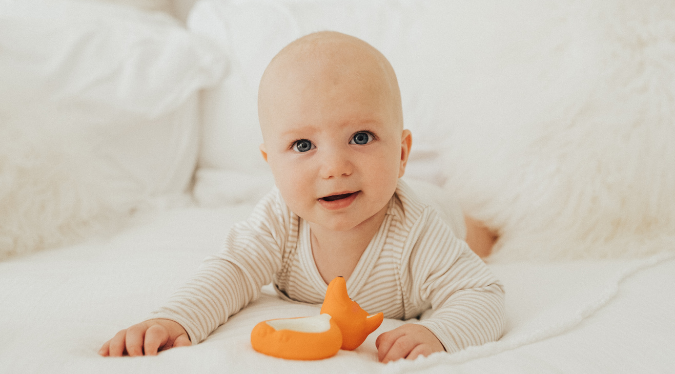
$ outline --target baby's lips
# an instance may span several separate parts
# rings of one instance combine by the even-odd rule
[[[318,315],[320,316],[269,320],[258,323],[251,332],[251,344],[256,351],[274,357],[297,360],[317,360],[332,357],[339,351],[342,344],[342,336],[338,325],[330,315]],[[323,331],[317,331],[317,325],[319,330],[326,329]]]

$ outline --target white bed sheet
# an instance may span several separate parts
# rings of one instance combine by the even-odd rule
[[[419,372],[496,373],[591,372],[602,373],[675,372],[675,355],[668,354],[675,342],[675,255],[672,250],[647,259],[627,260],[580,261],[550,264],[532,263],[490,263],[491,267],[507,288],[507,331],[500,341],[451,355],[438,354],[412,361],[401,361],[385,365],[377,362],[374,341],[378,334],[405,322],[388,320],[354,352],[340,351],[335,358],[313,362],[286,361],[261,355],[252,350],[249,341],[250,331],[257,322],[268,319],[318,314],[319,306],[285,302],[277,298],[268,286],[264,289],[263,296],[218,329],[203,343],[192,347],[169,350],[156,357],[101,358],[96,354],[102,343],[119,330],[142,320],[192,274],[206,255],[218,250],[229,226],[249,215],[252,205],[243,205],[219,209],[187,208],[155,213],[138,219],[122,233],[110,238],[92,240],[79,245],[48,250],[33,255],[0,262],[0,373],[118,373],[241,372],[388,373]]]

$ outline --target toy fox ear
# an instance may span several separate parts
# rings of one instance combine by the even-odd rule
[[[329,299],[345,303],[352,300],[349,297],[347,290],[346,283],[344,278],[340,276],[333,279],[328,286],[326,293],[325,299]]]
[[[332,280],[328,287],[324,301],[320,313],[325,313],[330,315],[334,318],[342,333],[342,349],[349,350],[353,350],[360,346],[370,333],[377,329],[383,320],[383,314],[381,313],[371,316],[354,301],[350,299],[347,291],[345,278],[339,277]]]

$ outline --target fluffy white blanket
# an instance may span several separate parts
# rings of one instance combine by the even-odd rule
[[[267,357],[252,350],[249,340],[250,331],[257,322],[268,319],[318,314],[319,306],[281,301],[267,288],[262,297],[234,316],[203,343],[192,347],[166,351],[155,357],[129,358],[104,358],[97,356],[98,347],[118,330],[143,319],[193,273],[205,255],[217,250],[229,226],[248,215],[252,207],[244,205],[217,210],[191,208],[171,211],[141,219],[120,235],[108,240],[94,240],[75,246],[65,247],[0,262],[0,336],[0,372],[85,372],[108,373],[131,372],[147,373],[210,372],[338,373],[353,372],[394,373],[415,371],[442,372],[457,370],[464,372],[606,372],[667,371],[675,369],[675,357],[659,353],[674,343],[672,332],[675,328],[672,274],[675,270],[675,256],[668,253],[641,260],[595,260],[546,264],[525,262],[489,264],[507,288],[507,331],[500,341],[451,355],[439,354],[413,361],[401,361],[386,365],[377,362],[374,341],[378,334],[405,322],[388,320],[355,352],[340,351],[336,357],[318,362],[294,362]]]
[[[440,62],[432,69],[400,63],[400,79],[411,101],[406,108],[421,148],[429,156],[430,175],[443,177],[446,189],[464,203],[467,211],[501,231],[500,252],[489,264],[507,287],[507,331],[500,341],[451,355],[442,354],[384,365],[376,362],[374,342],[377,334],[405,322],[389,320],[355,352],[342,352],[327,361],[301,362],[279,360],[254,353],[248,339],[252,327],[260,320],[316,314],[319,306],[283,302],[268,292],[221,327],[204,344],[165,352],[156,357],[110,359],[97,356],[97,349],[118,330],[142,320],[193,273],[205,255],[217,251],[229,226],[251,212],[250,204],[215,210],[191,208],[144,215],[119,235],[56,248],[95,231],[109,230],[125,221],[126,214],[159,187],[137,190],[134,178],[119,186],[107,181],[121,181],[117,169],[102,167],[111,161],[84,156],[71,138],[58,141],[49,134],[0,132],[0,257],[50,247],[48,251],[0,260],[0,372],[176,373],[181,372],[374,372],[572,372],[675,372],[675,356],[663,352],[675,345],[675,281],[675,147],[675,85],[675,7],[670,0],[565,1],[459,2],[434,1],[422,2],[304,1],[213,2],[203,1],[203,16],[222,16],[249,32],[247,14],[274,36],[293,27],[278,27],[279,11],[291,25],[309,24],[324,14],[327,22],[337,17],[319,8],[326,5],[364,15],[363,4],[379,17],[380,5],[399,15],[398,4],[410,4],[409,22],[395,22],[397,32],[381,34],[381,24],[362,22],[364,36],[372,25],[382,46],[401,46],[398,57]],[[190,63],[205,75],[178,92],[182,98],[215,78],[219,69],[203,46],[172,23],[144,14],[136,25],[123,9],[109,36],[117,41],[119,34],[157,36],[158,45],[176,54],[158,60],[187,73],[179,57],[201,57]],[[26,36],[72,29],[58,26],[72,22],[44,9],[42,21],[22,24],[30,33],[14,33],[19,51],[29,47],[48,54],[41,44],[23,42]],[[28,87],[24,78],[50,77],[35,73],[18,76],[13,69],[4,69],[4,81],[17,82],[17,86],[5,85],[3,105],[23,98],[14,87]],[[444,43],[397,43],[409,25]],[[142,63],[138,71],[173,79],[159,82],[157,92],[178,88],[174,74],[155,74],[158,70]],[[134,112],[152,97],[164,104],[165,95],[121,95]],[[66,71],[72,72],[70,49],[39,39],[54,50]],[[247,203],[262,183],[253,176],[233,187],[246,188]],[[113,82],[101,95],[109,103],[112,92],[146,92]],[[526,261],[536,257],[551,259],[592,257],[597,259],[544,264]],[[222,178],[201,168],[197,179],[222,187]],[[75,117],[44,115],[54,130]],[[204,203],[217,196],[202,186],[195,195]],[[237,125],[216,119],[217,128],[240,133]],[[204,136],[226,150],[239,151],[216,137]],[[117,162],[117,166],[136,166],[145,156]],[[23,53],[4,56],[10,66],[34,66],[14,63]],[[118,129],[118,107],[106,122]],[[641,259],[598,259],[620,255],[643,255]],[[101,67],[101,55],[93,53],[91,67]],[[141,118],[160,114],[150,104]],[[216,12],[222,6],[240,8],[241,12]],[[217,158],[240,164],[245,156]],[[100,31],[96,19],[84,16],[90,26]],[[40,11],[23,3],[27,16]],[[120,75],[121,82],[147,82]],[[218,108],[238,108],[215,99]],[[147,128],[132,121],[124,125],[134,129]],[[154,181],[149,172],[131,175]],[[163,39],[172,36],[183,51]],[[395,63],[397,50],[385,51]],[[234,98],[253,97],[235,90]],[[257,156],[257,143],[246,147]],[[89,31],[84,30],[79,37],[91,40]],[[20,111],[33,120],[34,110]],[[11,15],[15,3],[0,14]],[[48,85],[35,84],[43,95]],[[94,12],[108,20],[107,10]],[[246,34],[228,33],[227,40]],[[176,169],[151,166],[152,171]],[[12,43],[11,32],[1,43]],[[257,45],[242,39],[240,46]],[[244,50],[228,57],[245,56]]]

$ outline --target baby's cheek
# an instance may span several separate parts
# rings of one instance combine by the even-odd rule
[[[285,187],[285,192],[282,190],[282,196],[290,210],[304,219],[309,219],[310,217],[311,211],[318,202],[316,201],[314,197],[316,193],[310,188],[308,183],[300,181],[290,181]]]

